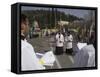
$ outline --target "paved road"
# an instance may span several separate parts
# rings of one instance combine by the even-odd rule
[[[73,60],[73,56],[68,55],[64,53],[61,55],[55,55],[56,59],[56,62],[55,62],[53,67],[51,68],[52,67],[47,67],[47,69],[56,69],[65,68],[69,68],[73,65],[74,61]],[[35,38],[27,40],[33,45],[33,46],[36,52],[45,53],[44,51],[47,51],[51,49],[50,46],[48,37],[43,37],[45,38]],[[74,43],[73,42],[74,50],[74,51],[77,50],[75,46],[77,45]],[[53,49],[54,49],[54,48],[53,47]]]

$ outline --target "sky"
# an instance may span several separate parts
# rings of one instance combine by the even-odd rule
[[[63,8],[59,8],[56,10],[64,12],[65,14],[69,14],[74,15],[80,18],[84,18],[85,15],[88,15],[88,12],[91,10],[78,9],[71,9]],[[39,10],[44,9],[45,10],[49,10],[51,8],[42,7],[38,7],[26,6],[22,6],[21,9],[22,11],[29,10]]]

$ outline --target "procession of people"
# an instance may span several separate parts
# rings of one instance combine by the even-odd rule
[[[72,34],[69,32],[67,32],[65,36],[62,34],[63,33],[59,31],[56,35],[55,38],[56,45],[55,54],[58,55],[65,53],[64,52],[64,48],[65,46],[65,50],[66,54],[70,54],[70,56],[73,52],[72,46],[73,38]],[[66,42],[66,46],[65,44]]]
[[[30,44],[26,39],[26,38],[29,34],[29,21],[28,17],[23,14],[21,16],[21,26],[20,24],[21,28],[21,55],[22,53],[21,58],[22,63],[21,67],[22,65],[22,70],[37,70],[46,69],[43,65],[43,60],[40,60],[37,56],[36,52],[34,51],[36,51],[33,45]],[[73,45],[73,41],[74,43],[76,39],[74,38],[75,36],[70,30],[66,30],[62,31],[63,30],[58,29],[58,31],[52,35],[51,36],[49,32],[49,35],[47,32],[45,37],[42,37],[41,36],[40,41],[41,39],[42,38],[47,39],[44,42],[45,42],[47,43],[45,44],[50,44],[49,47],[54,54],[54,55],[58,56],[56,55],[62,55],[63,53],[67,53],[65,54],[73,56],[74,50],[75,52],[74,48],[75,48]],[[94,58],[95,51],[94,47],[90,45],[91,46],[88,46],[84,49],[87,51],[84,51],[85,54],[88,54],[84,56],[89,56],[88,55],[90,52],[88,51],[92,51],[93,57],[91,57],[93,61],[90,61],[88,65],[92,65],[91,66],[95,64],[95,56]],[[79,61],[77,56],[81,56],[80,58],[82,57],[83,59],[84,55],[83,53],[84,52],[79,52],[78,53],[75,57],[75,61],[77,66],[78,64],[76,63],[79,63],[79,65],[80,67],[81,65],[80,63],[85,64],[88,62],[86,60],[90,59],[85,57],[83,60],[84,60],[84,63],[80,61],[82,60],[80,60]],[[91,42],[94,46],[95,44],[95,38],[93,37],[96,37],[92,34],[91,38],[89,39],[93,42]],[[48,38],[49,41],[46,42],[46,41]],[[53,39],[54,40],[49,40],[50,39],[53,38]],[[43,47],[42,43],[38,42],[42,45]],[[77,42],[76,45],[74,46],[77,46]],[[47,47],[43,48],[46,49],[46,48]],[[93,50],[88,50],[91,49]],[[85,65],[82,65],[82,67],[83,66]],[[78,42],[80,42],[79,40]],[[83,58],[82,56],[83,54]],[[93,63],[90,63],[91,62]]]

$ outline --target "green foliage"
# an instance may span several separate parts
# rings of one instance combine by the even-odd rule
[[[33,25],[34,20],[36,20],[38,23],[40,28],[43,28],[41,29],[48,27],[49,28],[53,28],[57,25],[57,21],[64,20],[62,21],[67,21],[71,22],[75,20],[81,20],[82,18],[81,19],[73,15],[67,14],[66,14],[63,12],[61,12],[53,9],[51,10],[34,10],[22,11],[22,13],[28,16],[30,23],[31,28]]]

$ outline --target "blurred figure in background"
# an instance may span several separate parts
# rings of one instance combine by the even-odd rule
[[[67,44],[66,47],[66,52],[67,54],[71,54],[72,56],[73,51],[72,47],[73,37],[70,32],[68,32],[65,38],[66,44]]]
[[[64,41],[64,37],[62,33],[59,31],[56,35],[55,39],[56,41],[56,45],[55,54],[58,55],[63,54]]]
[[[96,48],[96,43],[95,36],[95,32],[93,32],[95,31],[91,32],[91,35],[89,39],[89,44],[93,44],[94,48]]]

